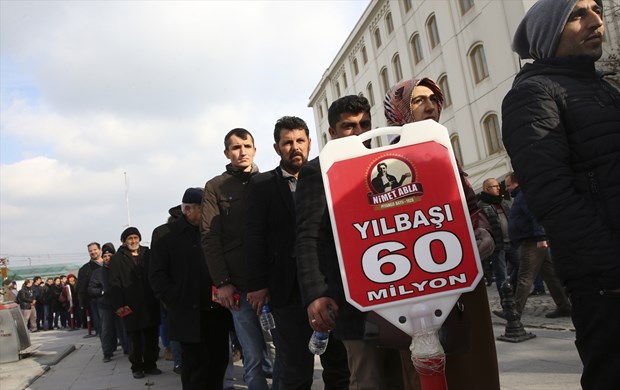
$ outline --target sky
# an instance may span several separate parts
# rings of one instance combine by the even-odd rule
[[[313,139],[316,135],[312,110],[307,107],[309,97],[367,6],[369,0],[272,1],[0,1],[0,256],[10,258],[10,266],[35,265],[60,262],[81,263],[88,259],[86,244],[93,241],[120,244],[120,233],[130,224],[141,230],[143,243],[148,245],[153,229],[166,221],[169,208],[178,204],[187,187],[203,187],[207,180],[221,173],[228,161],[223,154],[223,137],[231,128],[242,127],[254,133],[257,149],[255,161],[263,172],[274,168],[279,160],[272,147],[274,122],[283,115],[297,115],[308,122]],[[316,145],[310,156],[319,154]]]

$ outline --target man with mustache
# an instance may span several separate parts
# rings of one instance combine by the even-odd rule
[[[502,107],[503,123],[503,139],[529,209],[544,228],[551,247],[556,274],[568,291],[572,305],[572,318],[576,331],[576,346],[584,366],[581,382],[583,389],[617,389],[620,382],[620,339],[617,334],[620,324],[620,92],[603,79],[604,75],[596,71],[595,62],[601,58],[604,28],[602,0],[540,0],[531,7],[517,28],[512,45],[513,50],[523,59],[534,59],[533,63],[524,65],[515,78],[512,88],[504,99]]]
[[[308,127],[301,118],[286,115],[277,121],[274,130],[274,149],[281,158],[279,166],[272,170],[255,176],[250,180],[245,207],[246,222],[245,237],[245,257],[248,279],[248,301],[259,314],[265,302],[270,304],[276,324],[275,341],[277,358],[280,363],[280,390],[291,389],[309,389],[313,383],[314,357],[307,348],[312,332],[301,298],[297,276],[295,249],[296,228],[295,195],[298,173],[307,162],[311,144]],[[332,340],[328,345],[328,350],[320,357],[323,364],[323,380],[329,389],[348,389],[349,375],[344,347],[340,341]]]

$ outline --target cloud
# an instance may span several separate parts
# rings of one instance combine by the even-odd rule
[[[284,115],[299,115],[313,127],[312,111],[306,107],[309,96],[369,2],[365,1],[303,1],[103,2],[24,1],[0,3],[0,75],[2,79],[0,94],[1,169],[0,176],[0,251],[2,255],[72,254],[77,258],[86,258],[85,244],[91,241],[115,242],[128,221],[125,193],[125,176],[128,180],[130,221],[148,238],[153,228],[165,221],[168,208],[177,204],[185,188],[204,185],[206,180],[222,172],[227,161],[223,154],[223,135],[233,127],[245,127],[254,133],[257,143],[257,162],[264,171],[278,164],[271,145],[274,120]]]

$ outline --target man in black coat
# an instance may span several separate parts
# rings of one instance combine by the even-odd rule
[[[90,260],[79,269],[77,281],[78,299],[81,313],[83,317],[81,322],[87,325],[87,312],[90,313],[91,321],[97,335],[100,331],[100,319],[96,302],[91,303],[88,294],[88,285],[93,272],[102,266],[103,262],[101,255],[101,245],[97,242],[92,242],[87,245]]]
[[[307,316],[312,328],[322,332],[333,331],[334,335],[343,341],[347,351],[351,388],[402,388],[401,362],[398,350],[382,348],[377,348],[375,344],[363,339],[365,321],[367,314],[360,311],[346,301],[328,210],[319,160],[317,158],[304,165],[300,172],[296,196],[297,231],[296,254],[301,295],[303,304],[307,306]],[[371,129],[370,106],[366,98],[352,95],[334,101],[328,110],[329,130],[331,137],[338,138],[359,135]]]
[[[110,261],[109,270],[109,285],[112,308],[118,316],[123,318],[129,342],[129,358],[133,375],[137,379],[144,378],[144,374],[156,375],[161,373],[156,364],[158,349],[159,303],[155,297],[148,281],[148,275],[150,252],[148,248],[140,245],[141,235],[136,227],[128,227],[121,235],[122,245]]]
[[[213,301],[211,297],[211,287],[213,282],[209,273],[201,246],[199,228],[203,190],[199,188],[188,188],[183,195],[181,208],[184,215],[168,225],[169,231],[157,239],[153,244],[149,276],[150,282],[156,296],[168,310],[170,340],[181,341],[182,363],[181,374],[183,389],[222,389],[224,376],[228,363],[228,335],[232,325],[232,319],[229,311]]]
[[[539,0],[529,10],[517,28],[512,45],[514,51],[523,59],[534,59],[522,67],[502,105],[502,122],[503,140],[531,212],[542,225],[551,244],[553,260],[557,275],[569,291],[572,308],[572,318],[576,331],[576,345],[584,367],[581,382],[583,389],[617,389],[620,382],[620,337],[616,334],[620,328],[620,92],[603,78],[605,74],[596,70],[595,63],[602,57],[604,29],[602,0],[575,0],[569,1]]]
[[[308,349],[308,342],[312,334],[299,290],[295,252],[296,222],[294,199],[298,172],[307,161],[311,143],[307,124],[298,117],[285,116],[277,121],[274,131],[274,149],[281,158],[280,164],[274,170],[256,175],[251,179],[246,197],[245,212],[245,259],[247,271],[248,300],[259,315],[264,303],[269,303],[276,323],[275,341],[277,358],[281,366],[279,386],[280,390],[295,389],[310,389],[313,381],[314,357]],[[341,341],[332,338],[328,345],[328,350],[320,357],[323,364],[323,379],[328,389],[348,389],[349,379],[346,352]]]

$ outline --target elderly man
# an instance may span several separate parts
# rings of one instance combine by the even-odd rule
[[[149,278],[156,296],[168,310],[170,339],[182,342],[182,357],[181,376],[183,389],[222,389],[224,375],[228,362],[228,333],[232,325],[229,311],[211,300],[211,288],[212,282],[200,243],[199,225],[201,217],[201,203],[204,191],[200,188],[188,188],[183,194],[181,208],[183,215],[169,225],[169,232],[157,240],[153,245]]]
[[[485,215],[491,226],[491,230],[495,245],[495,250],[489,259],[492,265],[497,289],[499,294],[502,298],[501,286],[507,278],[514,287],[516,279],[519,262],[516,251],[511,244],[509,233],[509,224],[510,206],[500,193],[500,183],[494,178],[486,178],[483,183],[483,189],[478,198],[478,205],[481,211]],[[497,312],[496,314],[505,319],[504,312]],[[508,274],[508,263],[512,266],[511,274]]]
[[[150,255],[150,250],[146,247],[140,245],[141,234],[137,228],[129,227],[122,232],[120,240],[123,244],[111,258],[109,266],[109,286],[112,309],[118,316],[123,318],[129,345],[129,357],[133,377],[137,379],[144,378],[145,374],[156,375],[163,373],[157,367],[158,347],[159,303],[153,293],[148,280],[148,274]]]
[[[503,139],[530,210],[544,227],[552,248],[557,275],[568,290],[572,304],[572,317],[576,330],[576,345],[584,366],[581,382],[583,389],[617,389],[620,382],[620,339],[617,335],[620,321],[620,92],[609,84],[595,68],[595,62],[601,57],[604,30],[602,0],[540,0],[531,7],[518,27],[513,40],[513,50],[523,59],[534,59],[533,63],[525,65],[515,78],[512,88],[503,101]]]

